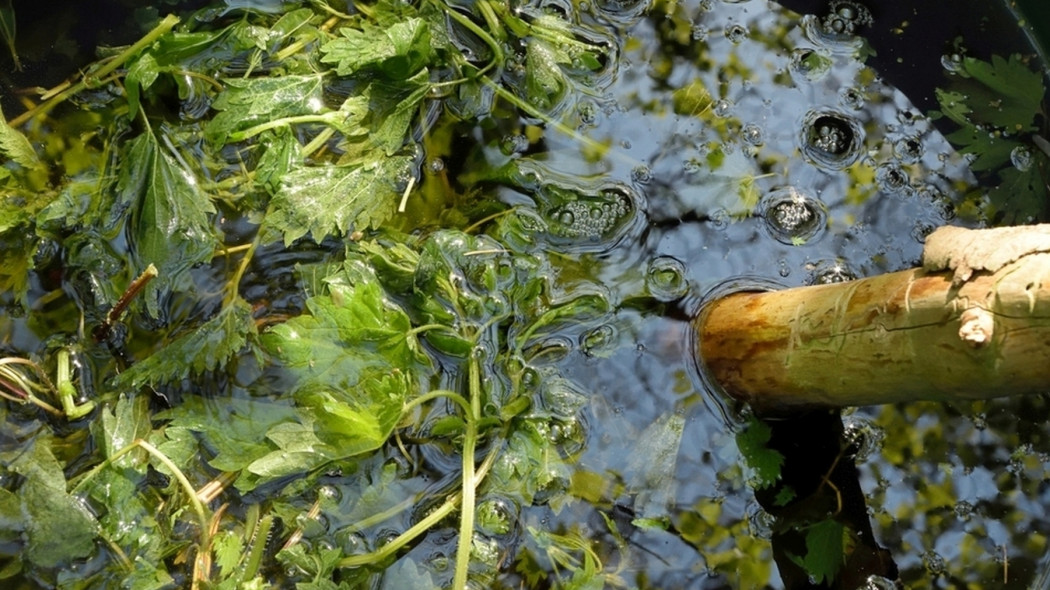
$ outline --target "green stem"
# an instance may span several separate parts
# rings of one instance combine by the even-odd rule
[[[155,27],[135,43],[108,61],[97,70],[83,77],[75,84],[66,90],[54,96],[42,104],[22,114],[9,122],[9,126],[16,127],[36,116],[50,112],[54,107],[78,93],[95,85],[98,81],[122,66],[136,54],[153,43],[162,36],[171,31],[180,19],[174,15],[168,15]]]
[[[404,407],[404,411],[407,411],[426,402],[439,398],[446,398],[454,402],[462,408],[467,416],[471,415],[472,410],[471,406],[463,396],[455,392],[447,390],[435,390],[414,399],[407,403]]]
[[[64,413],[69,420],[76,420],[90,413],[95,407],[95,403],[90,400],[78,406],[75,400],[77,393],[76,389],[72,382],[70,351],[66,348],[61,348],[57,354],[57,364],[56,387]]]
[[[466,590],[474,530],[477,481],[475,477],[475,450],[478,436],[477,423],[481,417],[481,401],[480,362],[477,356],[471,356],[469,363],[469,378],[470,410],[466,420],[462,458],[462,500],[459,536],[453,585],[453,590]]]
[[[445,502],[426,517],[394,539],[377,550],[364,554],[346,557],[340,560],[337,567],[343,568],[367,566],[381,561],[389,557],[427,531],[447,516],[454,512],[460,501],[460,494],[455,494],[447,498]],[[474,486],[479,485],[495,461],[499,447],[495,445],[485,460],[476,471],[474,478]]]
[[[483,74],[490,69],[504,62],[504,54],[501,46],[490,34],[475,23],[470,19],[448,6],[443,2],[437,2],[440,8],[454,20],[461,25],[469,30],[481,39],[493,52],[493,60],[477,73]]]

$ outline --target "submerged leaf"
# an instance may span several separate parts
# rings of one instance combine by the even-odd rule
[[[27,138],[21,133],[8,125],[2,111],[0,111],[0,154],[3,158],[8,159],[25,168],[34,168],[41,165],[41,161]]]
[[[231,134],[265,122],[270,122],[287,117],[318,114],[325,110],[323,86],[324,74],[312,74],[227,80],[225,89],[212,106],[220,112],[205,126],[205,133],[209,140],[220,145],[226,142]]]
[[[153,131],[147,131],[129,142],[124,154],[125,162],[118,182],[117,189],[120,200],[131,207],[132,256],[140,271],[152,263],[159,269],[159,277],[148,285],[144,301],[151,316],[158,317],[160,310],[158,295],[163,290],[184,288],[190,281],[187,272],[192,266],[210,259],[218,243],[208,216],[215,211],[208,197],[197,184],[195,179],[169,155],[163,152]]]
[[[256,326],[248,303],[239,298],[205,323],[181,335],[173,341],[119,375],[115,385],[122,390],[136,390],[146,384],[155,385],[182,379],[191,374],[197,375],[217,368],[242,350],[256,335]]]
[[[66,492],[67,484],[60,464],[51,451],[51,436],[41,434],[17,450],[0,454],[0,464],[23,477],[24,481],[17,491],[24,520],[26,543],[23,559],[40,567],[50,568],[70,564],[72,560],[88,557],[94,549],[94,540],[96,536],[96,521],[86,510],[80,501]]]
[[[747,464],[754,472],[753,488],[762,489],[772,486],[780,477],[781,468],[785,459],[781,453],[766,446],[773,435],[769,425],[754,417],[736,436],[737,445]]]

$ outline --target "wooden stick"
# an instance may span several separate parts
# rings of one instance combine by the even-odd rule
[[[1050,391],[1050,227],[1033,226],[1000,230],[939,229],[928,237],[924,254],[924,267],[855,281],[759,293],[734,293],[706,306],[696,320],[701,362],[711,378],[731,395],[765,411],[808,406],[843,407],[917,400],[970,400]]]

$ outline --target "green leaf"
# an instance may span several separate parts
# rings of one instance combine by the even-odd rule
[[[780,452],[766,447],[771,438],[771,429],[765,422],[753,417],[749,423],[736,435],[737,446],[746,462],[753,472],[752,486],[756,489],[764,489],[772,485],[779,479],[784,458]]]
[[[10,160],[23,167],[29,169],[41,167],[41,161],[27,138],[20,132],[8,125],[7,120],[0,110],[0,156]]]
[[[431,47],[429,27],[425,21],[419,18],[413,18],[382,28],[367,24],[361,29],[345,27],[340,30],[342,37],[333,40],[321,47],[322,63],[336,64],[335,71],[339,76],[348,76],[364,68],[375,67],[391,79],[404,80],[414,75],[432,59],[433,51]]]
[[[116,388],[126,391],[136,390],[147,384],[153,385],[180,380],[192,374],[197,375],[218,368],[246,347],[257,335],[256,326],[249,304],[239,297],[202,325],[188,330],[166,345],[119,375],[115,382]]]
[[[213,108],[220,111],[205,127],[206,138],[218,145],[226,143],[233,132],[245,130],[262,123],[269,123],[283,118],[305,115],[316,115],[327,110],[324,101],[324,74],[294,75],[225,80],[226,87],[213,104]]]
[[[272,201],[272,209],[265,219],[264,225],[283,234],[286,246],[308,233],[317,243],[329,236],[378,226],[394,214],[406,181],[413,174],[412,159],[408,157],[383,157],[377,154],[372,160],[360,165],[337,166],[329,165],[299,168],[284,176],[279,192]]]
[[[67,493],[67,485],[61,465],[51,451],[52,438],[47,435],[38,435],[32,440],[22,444],[18,450],[0,454],[0,463],[24,477],[24,483],[16,490],[21,503],[27,547],[22,555],[24,561],[46,568],[69,566],[73,560],[87,557],[94,551],[97,523],[80,501]]]
[[[1019,103],[1026,103],[1030,108],[1031,113],[1042,99],[1044,92],[1042,72],[1031,70],[1022,60],[1020,54],[1012,54],[1008,60],[998,55],[993,55],[990,63],[971,57],[964,58],[963,66],[965,71],[979,81],[1001,94],[1018,100]]]
[[[160,73],[160,67],[157,61],[151,53],[145,53],[132,62],[125,77],[125,86],[127,94],[129,113],[128,117],[134,119],[139,110],[141,93],[149,88],[156,80]]]
[[[806,555],[800,562],[806,572],[819,583],[830,582],[834,580],[844,562],[844,539],[845,529],[844,525],[837,521],[829,518],[808,527],[805,535]]]
[[[164,429],[164,441],[159,441],[159,448],[183,470],[198,469],[197,434],[201,437],[204,445],[214,456],[207,462],[216,469],[228,472],[240,471],[256,460],[272,452],[275,446],[260,435],[278,424],[298,420],[297,410],[287,402],[262,399],[240,399],[236,398],[204,399],[197,396],[187,396],[178,406],[157,414],[155,419],[171,421]],[[235,484],[244,492],[254,489],[258,482],[242,476]]]
[[[329,294],[311,297],[306,304],[309,313],[276,326],[259,337],[263,347],[282,362],[296,376],[293,392],[302,389],[314,390],[327,387],[352,387],[357,383],[365,369],[372,368],[411,370],[416,360],[414,338],[408,334],[411,324],[403,311],[385,298],[381,288],[374,282],[351,285],[334,279],[329,286]]]
[[[148,285],[144,296],[147,310],[153,318],[160,315],[159,294],[164,290],[185,288],[189,283],[188,271],[192,266],[210,259],[218,243],[208,216],[216,210],[189,171],[181,168],[174,158],[163,151],[152,131],[147,131],[130,141],[124,152],[124,160],[117,186],[120,201],[131,208],[131,227],[132,257],[139,272],[152,263],[159,269],[159,276]]]

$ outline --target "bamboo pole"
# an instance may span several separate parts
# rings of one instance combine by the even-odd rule
[[[760,409],[773,410],[807,406],[842,407],[919,400],[981,399],[1050,391],[1050,225],[989,230],[940,228],[927,238],[922,268],[847,282],[767,292],[737,292],[706,305],[696,320],[699,356],[708,376],[729,394]]]

